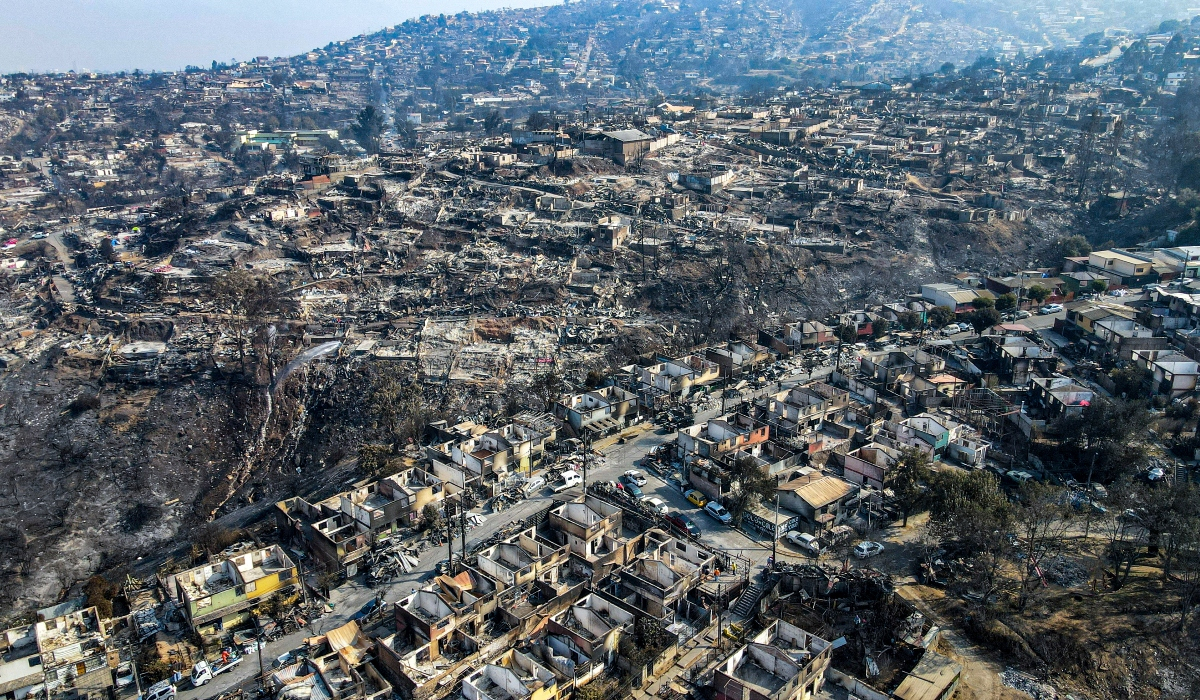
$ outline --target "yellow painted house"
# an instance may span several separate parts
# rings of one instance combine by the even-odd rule
[[[291,593],[299,583],[296,566],[278,545],[244,552],[166,577],[166,586],[168,593],[184,611],[193,629],[201,635],[210,635],[240,624],[248,618],[251,609],[276,593]]]

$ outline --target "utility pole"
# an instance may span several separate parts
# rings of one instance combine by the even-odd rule
[[[1085,528],[1084,539],[1088,539],[1090,532],[1090,523],[1092,512],[1092,503],[1091,488],[1093,472],[1097,454],[1093,452],[1093,457],[1089,468],[1086,491],[1087,501],[1085,521]]]
[[[772,562],[777,561],[778,522],[779,499],[778,486],[778,474],[776,477],[775,503],[774,520],[774,527],[772,541]]]
[[[142,688],[135,658],[133,653],[131,641],[127,641],[126,646],[129,657],[133,676],[138,695],[136,696],[140,699],[143,695]],[[130,626],[131,635],[132,637],[132,626]]]
[[[451,503],[448,499],[445,503],[446,517],[446,528],[448,555],[448,572],[454,576],[452,544],[453,546],[452,527],[452,514],[450,509]]]
[[[462,493],[459,493],[459,500],[460,530],[461,540],[460,561],[465,565],[465,560],[467,548],[466,543],[466,526],[465,517],[466,509]]]
[[[717,639],[718,649],[723,649],[722,625],[724,608],[724,585],[719,583],[718,586],[718,595],[716,604],[718,620]]]

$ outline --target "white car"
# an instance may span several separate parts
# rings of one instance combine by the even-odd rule
[[[731,514],[720,504],[715,501],[710,501],[705,505],[704,509],[708,514],[723,524],[730,524],[732,520]]]
[[[796,531],[790,531],[784,536],[788,541],[799,548],[806,550],[814,554],[820,554],[820,545],[816,537],[810,534]]]
[[[146,691],[142,700],[172,700],[176,695],[177,691],[176,687],[167,680],[163,680],[151,685]]]
[[[1049,304],[1042,307],[1039,311],[1039,315],[1051,315],[1060,312],[1065,308],[1060,304],[1055,304]]]
[[[640,487],[647,485],[647,479],[642,471],[634,469],[624,472],[625,476],[633,480],[636,485]]]
[[[119,688],[124,688],[133,684],[135,682],[131,662],[123,662],[118,665],[116,677],[116,686]]]
[[[853,553],[855,557],[862,559],[870,558],[879,554],[884,550],[884,545],[878,542],[864,541],[855,546]]]
[[[662,499],[655,497],[643,497],[642,502],[650,507],[660,514],[665,515],[668,513],[668,506]]]

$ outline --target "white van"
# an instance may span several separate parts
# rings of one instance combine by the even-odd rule
[[[559,493],[582,483],[582,477],[579,473],[572,470],[562,472],[562,482],[554,487],[554,492]]]

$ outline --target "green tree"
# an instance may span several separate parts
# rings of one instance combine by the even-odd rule
[[[526,119],[524,128],[528,131],[538,131],[547,129],[552,126],[549,116],[541,112],[536,111],[531,113]]]
[[[744,514],[759,503],[774,498],[776,482],[775,478],[766,474],[754,458],[746,456],[739,459],[727,470],[726,474],[730,481],[730,490],[724,501],[735,524],[740,524]]]
[[[1089,286],[1092,292],[1099,294],[1105,292],[1108,288],[1108,280],[1103,278],[1097,278],[1092,280]]]
[[[384,124],[383,116],[374,105],[368,105],[360,111],[351,127],[355,139],[363,149],[372,154],[378,153]]]
[[[503,124],[503,118],[498,110],[493,110],[487,114],[483,122],[483,124],[485,131],[489,136],[495,134]]]
[[[372,478],[378,478],[386,467],[388,458],[392,452],[390,446],[376,443],[363,443],[358,450],[358,465],[361,470]]]
[[[1004,312],[1016,308],[1018,301],[1017,296],[1010,292],[1000,295],[995,301],[994,306],[997,311]]]
[[[903,329],[911,331],[920,328],[923,323],[920,313],[912,311],[906,311],[899,314],[897,318],[897,322]]]
[[[872,337],[877,340],[887,335],[890,329],[890,324],[888,320],[880,318],[873,321],[872,326]]]
[[[955,544],[965,551],[974,552],[974,588],[981,593],[981,606],[986,607],[989,598],[999,585],[1002,572],[1007,565],[1011,545],[1006,534],[1012,531],[1013,508],[994,475],[985,471],[943,470],[929,474],[926,498],[930,506],[929,528],[932,535],[945,544]]]
[[[1040,304],[1046,300],[1051,295],[1051,290],[1042,285],[1034,284],[1026,291],[1029,298]]]
[[[945,326],[955,319],[955,315],[954,310],[946,306],[937,306],[928,312],[928,318],[931,325],[935,328]]]
[[[845,324],[837,326],[836,334],[840,342],[846,344],[852,344],[856,342],[858,336],[856,327],[851,324]]]
[[[1130,400],[1138,400],[1147,399],[1152,395],[1154,387],[1153,374],[1149,369],[1144,369],[1135,365],[1129,365],[1123,368],[1113,370],[1109,375],[1114,384],[1114,394]]]
[[[968,321],[978,335],[984,331],[1000,322],[1000,314],[995,308],[985,308],[972,312],[968,317]]]
[[[444,526],[445,522],[439,509],[435,504],[430,503],[425,505],[421,512],[420,530],[439,532]]]
[[[972,307],[976,310],[995,308],[996,304],[994,300],[988,297],[976,296],[972,302]]]
[[[1060,239],[1058,246],[1058,258],[1075,257],[1083,257],[1089,255],[1093,249],[1091,245],[1083,235],[1072,235]]]
[[[899,459],[892,469],[892,479],[890,485],[897,496],[903,513],[902,527],[907,527],[908,518],[919,506],[924,491],[922,486],[927,477],[931,463],[928,454],[914,446],[901,451]]]

